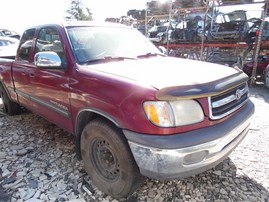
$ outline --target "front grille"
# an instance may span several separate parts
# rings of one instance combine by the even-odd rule
[[[238,109],[246,103],[248,99],[248,93],[249,91],[247,83],[244,84],[239,86],[223,93],[210,97],[209,96],[209,100],[210,118],[215,120],[218,119],[222,118],[230,114]]]

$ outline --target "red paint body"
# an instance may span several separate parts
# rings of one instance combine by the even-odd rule
[[[5,61],[0,63],[1,72],[0,79],[5,86],[12,100],[27,108],[72,133],[76,133],[76,129],[78,124],[77,119],[82,111],[87,109],[107,118],[114,122],[118,127],[139,133],[167,135],[179,133],[209,126],[222,122],[230,116],[217,120],[209,120],[209,111],[207,97],[200,96],[197,100],[203,108],[205,117],[204,121],[196,124],[179,127],[173,127],[167,128],[155,126],[146,117],[142,106],[145,101],[152,100],[157,100],[156,95],[159,89],[153,85],[141,82],[113,72],[112,70],[106,72],[102,69],[112,66],[111,69],[115,68],[132,66],[142,68],[139,70],[134,70],[134,72],[139,71],[140,77],[147,73],[142,70],[153,64],[160,65],[153,68],[164,71],[172,64],[177,65],[177,63],[184,64],[184,70],[182,64],[177,72],[171,72],[171,75],[178,74],[179,86],[187,86],[191,91],[195,85],[203,85],[203,83],[214,82],[221,78],[222,75],[212,73],[210,78],[198,73],[201,81],[197,82],[194,78],[185,71],[194,67],[199,71],[199,65],[208,66],[225,69],[227,67],[221,67],[205,63],[179,59],[175,58],[171,59],[167,58],[145,58],[138,61],[120,61],[102,64],[79,65],[76,60],[64,26],[58,25],[46,25],[35,28],[33,43],[29,49],[30,53],[30,57],[28,62],[20,60],[17,54],[15,61]],[[39,68],[34,65],[34,54],[37,37],[41,28],[46,26],[53,27],[58,30],[63,44],[67,62],[67,66],[65,70]],[[154,71],[151,75],[146,74],[150,81],[155,79],[155,83],[164,80],[168,81],[172,79],[167,77],[163,74],[155,75]],[[68,113],[64,116],[56,110],[50,110],[47,105]],[[229,76],[237,72],[234,70],[226,74]],[[179,78],[185,78],[183,82]],[[231,71],[228,67],[226,71]],[[33,99],[28,97],[33,95]],[[22,45],[22,41],[19,48],[19,50]],[[39,104],[41,100],[43,104]]]

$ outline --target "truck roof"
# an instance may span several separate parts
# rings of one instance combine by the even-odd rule
[[[107,27],[123,27],[127,28],[128,26],[121,24],[109,22],[85,21],[79,21],[71,20],[69,21],[51,22],[44,23],[35,25],[27,28],[27,29],[40,27],[41,26],[55,26],[66,27],[83,26]]]

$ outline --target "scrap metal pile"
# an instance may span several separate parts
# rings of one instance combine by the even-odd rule
[[[159,1],[152,1],[147,4],[146,21],[147,32],[146,33],[149,39],[154,42],[163,44],[168,42],[171,43],[200,43],[203,39],[207,42],[244,42],[248,44],[253,43],[256,39],[261,22],[261,18],[249,18],[246,10],[235,10],[225,13],[219,10],[220,6],[241,4],[248,3],[254,3],[250,0],[244,1],[211,1],[193,0],[191,1],[177,0],[175,1],[167,1],[163,3]],[[263,38],[267,39],[267,31],[265,31]]]

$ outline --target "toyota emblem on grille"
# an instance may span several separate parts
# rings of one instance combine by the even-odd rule
[[[241,98],[242,94],[241,95],[241,90],[238,89],[235,94],[236,100],[239,100]]]

